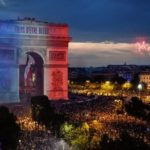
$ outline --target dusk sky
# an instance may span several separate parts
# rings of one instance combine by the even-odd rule
[[[72,38],[72,41],[69,45],[69,66],[105,66],[109,64],[122,64],[125,62],[128,64],[146,64],[150,65],[150,45],[148,44],[150,40],[150,0],[41,0],[0,0],[0,19],[4,20],[7,19],[14,19],[28,17],[33,17],[38,20],[51,22],[62,23],[67,23],[70,28],[70,34]],[[138,49],[135,45],[136,38],[144,37],[147,41],[146,46],[144,43],[142,49]]]

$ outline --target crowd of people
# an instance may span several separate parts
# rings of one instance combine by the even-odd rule
[[[63,141],[64,140],[58,139],[52,135],[50,130],[47,130],[45,126],[44,125],[40,125],[35,121],[32,120],[31,117],[19,117],[18,120],[19,125],[20,123],[22,133],[20,139],[19,138],[18,150],[29,150],[27,149],[36,150],[64,150],[69,150],[69,146]]]
[[[146,143],[150,144],[150,126],[148,122],[142,120],[132,116],[127,115],[126,113],[118,114],[114,111],[115,99],[120,99],[123,97],[105,96],[99,96],[93,95],[89,96],[82,94],[72,94],[69,101],[52,102],[53,107],[55,107],[55,112],[59,114],[64,114],[68,117],[67,121],[72,124],[78,124],[85,123],[91,127],[94,121],[98,122],[102,127],[97,130],[97,134],[102,135],[106,134],[113,139],[118,138],[121,132],[124,131],[128,132],[131,136],[142,139]],[[45,126],[39,124],[31,119],[31,113],[28,108],[24,110],[22,106],[17,106],[15,107],[10,107],[17,116],[17,121],[21,128],[22,133],[20,139],[19,138],[18,150],[30,149],[34,150],[39,149],[55,149],[64,148],[69,150],[69,146],[63,141],[58,139],[53,135],[52,135],[51,131],[46,129]]]
[[[61,111],[67,114],[69,118],[70,123],[85,122],[90,125],[94,119],[103,125],[103,130],[99,130],[99,134],[107,134],[112,138],[114,139],[119,137],[119,135],[122,131],[126,131],[127,132],[134,137],[140,138],[141,139],[145,142],[150,144],[150,126],[148,122],[144,121],[132,116],[130,116],[125,112],[121,114],[117,114],[114,110],[115,106],[115,100],[120,98],[121,97],[101,96],[96,96],[98,97],[93,96],[89,96],[89,99],[87,96],[82,95],[78,96],[78,100],[74,100],[73,102],[68,104],[64,104]]]

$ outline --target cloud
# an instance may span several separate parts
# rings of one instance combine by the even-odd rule
[[[93,51],[98,53],[102,51],[109,52],[118,53],[122,53],[131,52],[132,54],[132,50],[134,46],[134,45],[130,43],[117,43],[106,41],[104,42],[95,43],[93,42],[74,42],[70,43],[70,48],[72,53],[77,53],[75,54],[80,53],[80,54],[83,53],[87,53]]]
[[[149,63],[150,55],[141,55],[137,53],[136,54],[135,44],[133,43],[117,43],[105,41],[105,42],[94,43],[92,42],[71,42],[69,45],[69,62],[70,66],[82,67],[85,66],[105,66],[109,64],[122,64],[125,62],[129,63],[130,64],[144,64]]]

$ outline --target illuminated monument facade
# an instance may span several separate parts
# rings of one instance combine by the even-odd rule
[[[28,96],[47,95],[50,99],[55,100],[64,99],[68,99],[68,44],[70,40],[68,29],[68,25],[64,24],[56,24],[44,22],[37,21],[34,19],[26,18],[24,19],[13,20],[5,21],[0,21],[0,102],[15,102],[19,101],[24,97]]]

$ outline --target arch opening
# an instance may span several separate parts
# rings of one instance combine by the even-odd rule
[[[44,62],[41,56],[35,52],[27,52],[25,57],[25,61],[24,63],[19,65],[19,92],[20,98],[21,100],[26,97],[30,96],[34,96],[43,95],[44,91],[44,71],[43,66]]]

